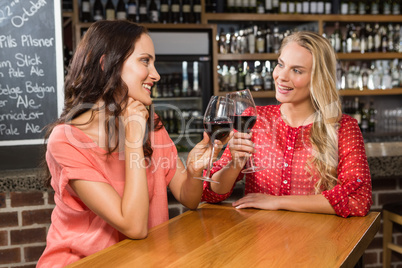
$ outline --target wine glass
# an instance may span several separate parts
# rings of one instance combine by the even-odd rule
[[[234,102],[225,96],[212,96],[205,112],[203,122],[205,131],[209,137],[212,148],[210,156],[206,175],[202,177],[194,177],[197,179],[216,183],[220,182],[214,181],[210,178],[210,171],[212,164],[214,152],[214,140],[217,139],[221,141],[225,140],[229,135],[233,128],[233,117],[234,113],[233,106]]]
[[[234,101],[234,111],[233,128],[240,132],[246,133],[250,132],[252,128],[255,124],[257,119],[257,112],[255,104],[253,98],[249,89],[233,92],[227,94],[228,98]],[[264,167],[259,167],[254,164],[253,155],[247,160],[247,168],[242,170],[242,173],[251,173],[265,169]]]

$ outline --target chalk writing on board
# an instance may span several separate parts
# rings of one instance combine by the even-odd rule
[[[43,138],[43,128],[57,117],[58,111],[58,99],[57,88],[60,75],[58,64],[59,56],[56,52],[58,31],[61,31],[61,24],[56,26],[55,5],[59,5],[58,1],[42,0],[33,0],[27,1],[13,0],[6,3],[0,3],[0,59],[0,142],[7,141],[39,139]]]

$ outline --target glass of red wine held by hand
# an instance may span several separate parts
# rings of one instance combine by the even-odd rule
[[[233,100],[234,104],[234,113],[233,128],[240,132],[245,133],[249,133],[255,124],[257,119],[257,112],[256,108],[251,92],[247,89],[243,90],[229,93],[227,95],[229,99]],[[251,155],[247,163],[247,168],[243,169],[241,173],[251,173],[263,170],[266,168],[257,166],[254,163],[253,157]]]
[[[213,181],[210,176],[210,170],[212,165],[215,148],[214,143],[215,139],[219,140],[223,142],[230,134],[233,128],[234,102],[225,96],[212,96],[205,112],[203,121],[204,127],[205,132],[208,134],[212,148],[210,156],[206,175],[202,177],[194,177],[197,179],[203,180],[211,182],[220,183],[216,181]]]

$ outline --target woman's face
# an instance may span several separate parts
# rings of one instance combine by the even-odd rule
[[[289,42],[283,49],[278,59],[278,63],[273,72],[273,78],[275,82],[276,92],[276,98],[279,102],[284,103],[302,104],[311,103],[310,96],[310,82],[312,70],[312,65],[313,59],[310,51],[294,42]]]
[[[160,77],[155,67],[155,54],[153,42],[148,34],[142,34],[135,44],[135,48],[133,52],[124,63],[122,69],[122,80],[128,85],[128,96],[139,101],[145,105],[152,105],[151,93],[151,89],[155,82],[159,81]]]

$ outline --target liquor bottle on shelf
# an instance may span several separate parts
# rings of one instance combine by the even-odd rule
[[[368,127],[369,132],[375,132],[376,128],[376,122],[377,110],[375,109],[373,100],[370,100],[369,111],[368,109],[369,121],[369,129]]]
[[[226,43],[227,45],[226,39],[226,35],[223,28],[221,28],[220,31],[218,42],[218,52],[221,54],[227,54],[227,48]]]
[[[255,43],[256,37],[254,28],[251,24],[247,31],[248,32],[247,39],[248,49],[248,53],[253,54],[255,53],[256,44]]]
[[[133,22],[137,22],[137,4],[136,0],[129,0],[127,4],[127,19]]]
[[[390,22],[388,25],[387,36],[388,42],[386,51],[387,50],[389,52],[393,52],[395,51],[394,40],[394,34],[395,34],[393,25]]]
[[[279,50],[281,42],[282,41],[279,33],[279,29],[277,25],[274,26],[273,41],[273,53],[279,53]]]
[[[276,14],[279,13],[279,0],[271,0],[273,1],[272,4],[272,13]]]
[[[172,0],[171,3],[171,13],[172,23],[174,23],[176,24],[181,22],[180,17],[180,4],[179,0]]]
[[[347,15],[349,12],[349,4],[347,0],[342,0],[340,6],[340,11],[341,15]]]
[[[193,16],[192,17],[191,10],[191,5],[190,0],[182,0],[182,11],[183,23],[189,23],[193,22],[191,20]]]
[[[234,12],[239,13],[241,13],[243,9],[243,5],[242,0],[235,0],[235,8]]]
[[[234,67],[233,62],[229,69],[229,91],[236,91],[237,87],[237,86],[238,80],[237,82],[238,70],[237,72],[235,65]]]
[[[167,24],[165,23],[170,23],[169,13],[170,15],[169,9],[169,5],[168,0],[161,0],[160,5],[160,20],[161,22]]]
[[[360,40],[360,53],[364,54],[368,49],[368,38],[366,32],[366,28],[364,24],[361,24],[359,36]]]
[[[392,14],[395,15],[400,15],[401,13],[401,1],[397,0],[394,0],[392,4]]]
[[[257,32],[256,41],[256,49],[257,53],[264,53],[265,51],[265,37],[262,30],[260,28]]]
[[[128,19],[127,18],[127,16],[126,5],[124,1],[125,0],[119,0],[117,5],[116,12],[116,18],[122,20]]]
[[[188,97],[190,92],[189,86],[188,71],[188,63],[187,61],[183,61],[182,64],[182,87],[181,96],[184,97]]]
[[[332,0],[326,0],[324,5],[325,14],[331,14],[333,13],[332,8]]]
[[[149,21],[152,23],[158,23],[159,21],[159,12],[155,0],[151,0],[150,4],[149,5]]]
[[[302,13],[305,14],[309,14],[310,12],[310,1],[308,0],[303,0],[302,5]]]
[[[273,13],[273,0],[265,0],[265,13]]]
[[[238,91],[245,89],[245,76],[243,67],[243,63],[240,61],[239,61],[237,73],[237,90],[240,90]]]
[[[265,6],[263,2],[263,0],[259,0],[257,1],[257,5],[256,12],[259,14],[264,14],[265,12]]]
[[[295,5],[296,5],[295,2],[297,1],[293,0],[289,0],[287,5],[288,5],[287,9],[287,13],[290,14],[294,14],[295,12],[295,8],[296,10]]]
[[[201,24],[201,10],[202,12],[201,4],[200,0],[194,0],[193,2],[193,6],[192,10],[193,12],[194,22],[199,24],[200,22]]]
[[[287,14],[288,12],[288,2],[286,1],[281,1],[279,7],[279,13],[282,14]]]
[[[235,8],[235,0],[227,0],[226,3],[226,5],[225,12],[230,13],[234,13],[236,9]]]
[[[91,13],[90,11],[91,7],[90,2],[89,0],[82,0],[81,3],[81,22],[90,22],[91,20]]]
[[[383,0],[382,3],[382,14],[387,15],[391,15],[392,13],[392,1],[390,0]]]
[[[380,7],[379,0],[372,0],[371,3],[370,7],[371,15],[376,15],[380,14]]]
[[[222,78],[220,87],[220,91],[229,91],[229,86],[230,78],[229,69],[225,62],[222,67]]]
[[[266,53],[272,53],[273,51],[273,38],[274,40],[273,35],[271,29],[271,28],[268,24],[266,31],[266,40],[265,44],[266,46],[266,50],[265,48]]]
[[[317,14],[324,14],[325,12],[325,5],[324,0],[318,0],[317,3]]]
[[[193,83],[192,92],[191,96],[192,96],[196,97],[201,96],[201,91],[198,76],[199,76],[198,67],[199,63],[196,61],[194,61],[193,64]]]
[[[139,10],[139,22],[144,23],[144,22],[148,22],[148,18],[147,5],[146,0],[139,0],[138,8]]]
[[[257,1],[255,0],[247,0],[249,1],[249,5],[247,11],[249,13],[257,13]]]
[[[352,15],[356,15],[357,13],[357,4],[355,0],[349,0],[348,10],[348,14]]]
[[[363,102],[361,105],[361,125],[360,123],[362,133],[366,133],[369,132],[369,113],[367,108]]]
[[[112,20],[116,19],[115,8],[114,4],[113,4],[112,0],[108,0],[105,7],[106,16],[106,20]]]
[[[251,90],[252,88],[252,82],[251,73],[253,72],[250,67],[250,64],[247,62],[245,73],[245,89],[247,89]]]
[[[367,6],[365,2],[366,1],[359,1],[357,5],[357,14],[362,15],[366,15],[367,13]]]
[[[302,14],[303,12],[302,4],[302,0],[296,0],[295,3],[295,13],[298,14]]]
[[[351,116],[357,120],[359,127],[361,126],[361,112],[359,98],[357,97],[355,97],[352,108],[352,114]]]
[[[392,88],[396,88],[399,87],[399,78],[398,63],[398,59],[394,59],[392,62],[391,72],[392,80],[391,85],[392,83]]]
[[[318,1],[316,0],[310,0],[310,14],[317,14],[318,11],[317,6]]]
[[[261,66],[259,61],[256,61],[255,64],[254,68],[254,72],[251,74],[251,78],[252,82],[251,81],[252,87],[250,90],[258,92],[263,90],[263,80],[261,74],[261,72],[262,66]]]
[[[263,85],[264,91],[268,91],[272,90],[272,79],[271,66],[270,61],[266,61],[265,64],[265,66],[263,66],[262,79],[263,77]]]
[[[104,20],[104,8],[102,3],[101,0],[95,0],[93,7],[93,15],[94,21]]]

